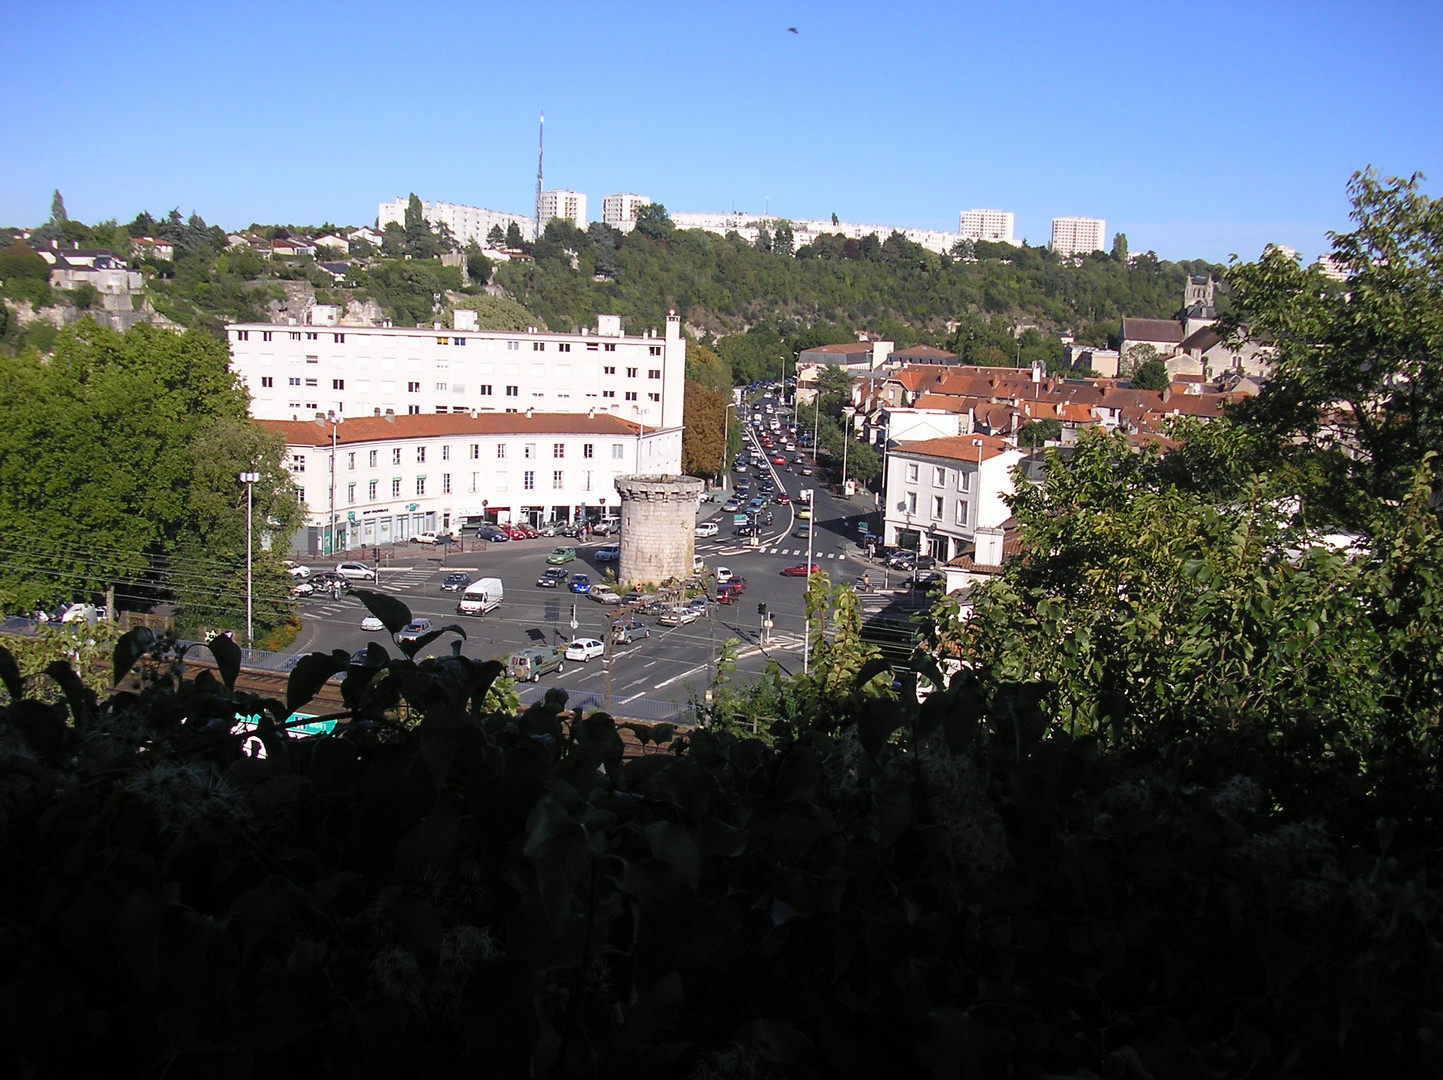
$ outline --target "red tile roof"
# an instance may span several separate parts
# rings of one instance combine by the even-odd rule
[[[892,453],[898,453],[973,462],[978,461],[978,450],[977,441],[981,441],[982,461],[990,460],[1003,454],[1017,452],[1006,439],[988,435],[961,435],[940,438],[896,443]]]
[[[473,417],[469,413],[396,415],[394,421],[375,416],[348,418],[336,427],[336,443],[345,444],[402,439],[477,435],[558,435],[635,436],[646,429],[629,420],[599,412],[593,417],[585,414],[509,413],[481,413]],[[331,438],[330,423],[323,421],[256,420],[256,425],[281,434],[288,445],[329,445]]]

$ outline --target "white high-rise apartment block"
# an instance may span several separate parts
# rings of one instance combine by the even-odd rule
[[[973,209],[959,213],[959,234],[966,239],[1005,243],[1015,245],[1014,236],[1015,218],[1014,213],[997,210],[981,209]]]
[[[542,191],[538,208],[541,227],[544,231],[547,222],[554,218],[560,218],[571,222],[583,231],[588,225],[586,202],[586,195],[578,192],[562,190]]]
[[[424,202],[420,205],[426,221],[435,229],[444,223],[454,239],[464,245],[473,240],[484,247],[488,234],[493,227],[499,227],[504,234],[513,222],[518,226],[524,239],[534,240],[535,222],[533,216],[499,212],[456,204]],[[408,199],[400,198],[378,204],[377,228],[383,231],[390,222],[404,225]]]
[[[686,347],[677,315],[668,316],[664,334],[623,335],[620,316],[599,315],[597,328],[564,333],[477,331],[475,311],[457,310],[453,327],[408,328],[337,325],[232,324],[226,327],[231,354],[231,369],[251,394],[250,416],[265,420],[309,420],[329,412],[347,418],[392,415],[478,413],[605,413],[649,427],[676,428],[682,426]]]
[[[630,193],[620,193],[604,196],[602,223],[622,231],[628,231],[634,226],[637,211],[640,207],[650,204],[651,198],[642,195]]]
[[[1053,219],[1051,247],[1055,254],[1064,257],[1106,250],[1105,241],[1105,220],[1082,217],[1063,217]]]

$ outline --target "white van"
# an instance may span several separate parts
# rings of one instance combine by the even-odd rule
[[[473,582],[467,586],[457,605],[457,614],[480,616],[498,606],[503,600],[504,592],[501,580],[494,577],[484,577]]]

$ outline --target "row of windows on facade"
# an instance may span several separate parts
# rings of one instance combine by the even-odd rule
[[[294,388],[319,388],[317,379],[288,378],[287,385]],[[459,384],[435,383],[435,392],[464,393],[464,386]],[[493,384],[481,384],[478,389],[481,397],[493,397]],[[504,389],[506,397],[519,397],[519,385],[506,385]],[[419,381],[407,382],[407,393],[420,393],[422,385]],[[260,381],[262,389],[274,388],[274,377],[261,376]],[[332,391],[345,391],[345,379],[332,379]],[[640,399],[637,391],[625,391],[624,401],[635,402]],[[647,393],[648,400],[658,404],[662,398],[659,392]],[[369,392],[369,381],[363,381],[355,389],[361,393]],[[616,391],[601,391],[601,398],[616,399]],[[532,398],[546,398],[545,390],[534,390]],[[558,399],[570,399],[569,391],[556,391]],[[394,387],[383,383],[381,393],[394,392]],[[408,410],[413,414],[419,413],[419,406]],[[291,407],[298,408],[302,406],[298,403],[291,403]],[[446,407],[441,407],[436,411],[446,413]]]
[[[966,500],[958,500],[955,506],[955,524],[964,526],[968,523],[970,506]],[[943,520],[945,512],[944,496],[931,496],[931,519],[935,521]],[[917,492],[907,492],[905,499],[905,513],[910,516],[917,513],[918,501]]]
[[[321,338],[319,332],[287,331],[288,339],[296,341],[317,341]],[[462,336],[437,336],[435,340],[437,345],[448,345],[465,346],[469,339]],[[587,342],[586,351],[616,352],[616,344]],[[572,343],[558,342],[554,344],[557,352],[568,353],[572,350]],[[507,340],[506,345],[507,351],[520,351],[521,341]],[[533,341],[531,351],[546,352],[547,342]],[[344,344],[347,336],[343,333],[331,333],[332,343]],[[648,355],[659,356],[664,352],[661,345],[649,345]],[[261,331],[261,341],[268,342],[274,340],[275,331]],[[250,331],[242,330],[236,332],[236,340],[249,341]],[[634,369],[629,369],[634,377]]]
[[[474,494],[482,490],[501,493],[509,490],[509,479],[505,470],[490,474],[490,484],[482,485],[480,472],[469,473],[469,493]],[[522,474],[522,490],[532,491],[536,489],[536,471],[526,469]],[[552,490],[565,490],[565,475],[563,470],[554,470],[552,474]],[[380,488],[380,480],[366,481],[367,501],[376,501]],[[416,477],[414,481],[414,496],[423,498],[427,493],[427,477]],[[356,504],[357,498],[358,482],[351,481],[346,484],[346,504]],[[446,473],[441,475],[441,495],[453,494],[452,474]],[[402,496],[403,478],[392,478],[390,482],[390,496],[397,499]],[[584,475],[582,490],[588,492],[593,491],[593,473],[588,469]],[[297,487],[297,500],[304,503],[306,490],[302,487]]]
[[[932,487],[945,487],[947,483],[947,469],[935,466],[931,468],[933,473],[932,482]],[[957,470],[957,491],[962,492],[969,492],[971,472]],[[920,466],[915,463],[907,463],[906,470],[906,478],[908,482],[915,483],[919,481],[920,473]]]
[[[531,366],[531,376],[535,379],[545,379],[548,375],[547,364],[534,362]],[[557,378],[571,378],[571,364],[556,364],[553,373]],[[381,357],[381,371],[395,370],[395,357]],[[519,375],[520,363],[503,364],[504,375]],[[370,357],[354,357],[357,370],[368,370]],[[418,357],[408,357],[407,370],[420,370],[422,363]],[[629,366],[624,369],[628,379],[640,379],[640,368]],[[491,375],[494,365],[483,361],[477,368],[481,375]],[[320,366],[319,355],[305,355],[304,362],[306,366]],[[662,369],[648,369],[646,379],[659,381],[662,377]],[[445,360],[436,360],[433,365],[435,370],[451,370],[453,365]],[[330,368],[339,369],[345,367],[345,358],[332,357]],[[603,365],[602,374],[608,376],[616,376],[618,368],[614,365]],[[259,357],[262,366],[271,366],[272,358],[269,354]],[[298,366],[302,363],[297,357],[290,357],[287,362],[287,366]],[[454,366],[456,370],[466,370],[465,362],[457,362]],[[315,385],[314,381],[308,381],[307,385]],[[589,369],[588,375],[595,374]],[[300,384],[292,381],[292,385]]]
[[[293,454],[290,463],[291,472],[304,473],[306,466],[306,454]],[[529,460],[538,458],[538,443],[523,443],[522,448],[522,457]],[[614,461],[624,459],[626,443],[611,443],[611,457]],[[561,442],[552,443],[552,458],[563,460],[566,456],[566,444]],[[391,465],[402,465],[403,451],[402,447],[392,447],[390,453]],[[469,459],[480,460],[483,443],[470,443],[469,448]],[[582,448],[582,457],[589,460],[595,458],[595,443],[583,443]],[[427,446],[417,446],[415,450],[415,463],[425,463],[427,459]],[[504,442],[495,443],[497,459],[506,459],[508,455],[508,444]],[[368,450],[368,467],[378,467],[380,450]],[[346,468],[353,471],[357,466],[357,452],[348,450]],[[441,447],[441,461],[452,460],[452,446],[444,443]]]

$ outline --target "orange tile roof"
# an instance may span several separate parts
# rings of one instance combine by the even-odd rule
[[[892,452],[906,454],[975,462],[979,459],[977,441],[981,441],[982,461],[990,460],[1003,454],[1018,452],[1005,439],[988,435],[960,435],[940,438],[896,443]]]
[[[396,415],[394,421],[381,417],[354,417],[345,420],[336,427],[337,445],[400,439],[477,435],[544,435],[587,434],[599,436],[635,436],[646,429],[631,421],[599,411],[595,416],[577,413],[482,413],[473,417],[469,413]],[[256,420],[258,426],[280,433],[289,445],[330,445],[331,431],[329,422],[266,420]]]

